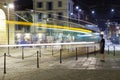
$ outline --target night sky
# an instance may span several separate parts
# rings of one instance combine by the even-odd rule
[[[15,1],[16,9],[17,10],[21,10],[32,9],[33,6],[32,1],[33,0],[17,0]]]
[[[84,10],[84,11],[89,17],[92,23],[93,21],[94,23],[100,25],[98,26],[103,28],[104,31],[105,24],[107,20],[116,21],[116,22],[120,22],[120,10],[119,13],[118,12],[110,13],[111,5],[115,4],[113,5],[117,4],[118,5],[114,8],[119,9],[120,9],[120,5],[119,7],[120,1],[118,0],[114,0],[116,1],[110,0],[91,0],[93,1],[89,0],[73,0],[75,3],[75,5],[79,5],[80,8]],[[16,0],[15,5],[16,3],[16,10],[23,10],[32,9],[33,6],[32,1],[33,0]],[[95,10],[95,14],[93,14],[95,15],[91,14],[91,10]]]

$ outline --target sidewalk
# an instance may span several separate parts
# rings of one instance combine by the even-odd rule
[[[40,58],[39,66],[41,67],[37,68],[36,55],[34,55],[31,57],[27,57],[23,60],[22,61],[21,57],[16,57],[18,58],[11,56],[13,57],[7,57],[7,72],[4,76],[3,71],[3,57],[0,57],[0,80],[114,80],[119,80],[120,78],[119,73],[120,75],[120,56],[119,52],[115,54],[117,55],[115,56],[114,57],[111,53],[110,55],[106,54],[106,63],[100,62],[100,56],[98,53],[96,56],[93,54],[90,55],[88,59],[86,56],[86,55],[79,56],[77,61],[76,62],[75,57],[68,57],[63,59],[61,64],[60,65],[59,61],[60,63],[59,58],[58,56],[57,58],[49,54],[45,54]]]

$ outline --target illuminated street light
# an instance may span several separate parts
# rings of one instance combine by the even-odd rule
[[[78,24],[79,22],[79,6],[76,6],[77,13],[78,19]]]
[[[79,6],[76,6],[77,11],[79,8]]]
[[[8,7],[12,9],[14,9],[14,4],[10,3],[9,5],[8,3]]]
[[[111,12],[114,12],[116,10],[112,9],[111,8]]]
[[[96,12],[94,10],[90,13],[94,14]]]
[[[73,14],[74,13],[70,13],[71,17]]]
[[[83,11],[81,10],[83,9],[79,9],[79,12]]]

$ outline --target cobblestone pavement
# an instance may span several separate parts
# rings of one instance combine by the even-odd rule
[[[99,54],[95,55],[94,54],[90,54],[88,58],[84,55],[78,56],[78,60],[77,61],[75,55],[73,56],[67,57],[63,57],[61,65],[60,63],[59,56],[48,54],[44,54],[40,57],[39,58],[39,68],[37,68],[37,58],[35,53],[29,54],[31,53],[27,53],[28,56],[24,58],[24,60],[21,59],[21,55],[16,53],[12,54],[12,56],[8,57],[7,55],[7,66],[6,64],[7,70],[6,68],[7,73],[5,74],[3,74],[4,69],[3,68],[4,62],[3,64],[4,56],[0,57],[0,80],[120,80],[119,73],[120,75],[120,55],[118,51],[116,54],[116,56],[113,56],[111,53],[110,55],[106,54],[106,59],[105,63],[101,62],[100,61],[100,56]],[[72,54],[67,54],[70,55]]]

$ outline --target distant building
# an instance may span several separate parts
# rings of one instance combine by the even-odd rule
[[[40,21],[50,18],[59,19],[57,20],[62,20],[64,15],[66,18],[70,18],[71,17],[70,13],[73,13],[73,4],[74,4],[72,0],[34,0],[33,5],[36,15],[37,19],[36,17],[37,20],[35,21]]]

